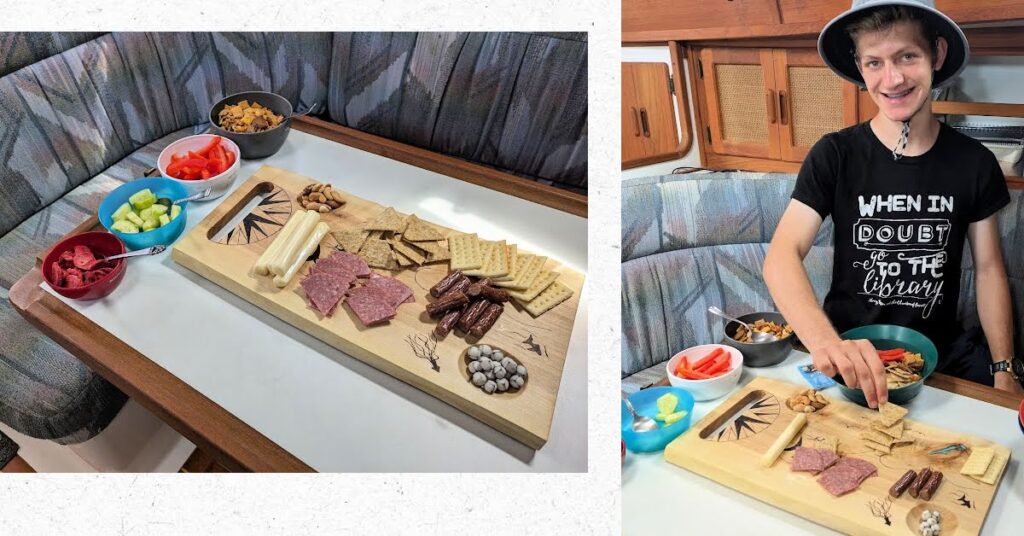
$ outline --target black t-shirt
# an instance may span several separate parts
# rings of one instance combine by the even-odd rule
[[[867,324],[896,324],[920,331],[936,343],[942,359],[950,342],[961,332],[956,319],[964,241],[970,223],[989,217],[1010,202],[1005,178],[993,154],[977,141],[942,123],[935,145],[924,154],[894,160],[891,151],[876,137],[867,122],[824,136],[811,150],[801,166],[792,197],[816,210],[823,218],[833,216],[835,242],[832,286],[824,301],[824,311],[839,332]]]

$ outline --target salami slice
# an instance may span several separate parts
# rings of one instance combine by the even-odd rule
[[[845,457],[837,461],[835,465],[837,467],[847,467],[857,472],[858,480],[858,484],[868,478],[877,474],[877,467],[871,463],[859,458],[851,457]]]
[[[324,259],[320,260],[317,264],[319,267],[322,263],[325,268],[329,265],[339,267],[360,277],[365,277],[371,275],[371,270],[364,260],[360,257],[351,253],[342,251],[336,251]]]
[[[372,277],[366,280],[365,286],[371,286],[378,287],[385,291],[389,297],[388,301],[396,308],[403,303],[414,302],[413,291],[406,284],[394,278],[384,276]]]
[[[835,496],[840,496],[850,492],[858,488],[860,483],[855,473],[845,469],[833,467],[825,471],[818,479],[819,484],[831,494]]]
[[[346,302],[352,311],[364,326],[370,326],[383,323],[393,318],[397,313],[396,308],[391,304],[389,295],[382,287],[366,285],[349,290]]]
[[[310,302],[323,316],[330,316],[338,303],[344,296],[354,278],[344,278],[331,274],[322,272],[308,276],[300,283]]]
[[[790,465],[791,471],[803,471],[817,473],[823,470],[823,461],[820,453],[818,449],[803,447],[799,447],[795,450],[793,460]]]

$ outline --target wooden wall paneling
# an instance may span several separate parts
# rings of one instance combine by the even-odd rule
[[[874,117],[878,112],[878,108],[869,95],[866,89],[857,88],[858,112],[858,122],[863,122],[868,121]]]
[[[623,32],[688,29],[697,28],[777,24],[781,22],[775,0],[623,0],[621,6],[622,27]]]
[[[832,19],[849,8],[852,3],[848,0],[778,0],[780,15],[783,24],[805,23],[824,23]]]
[[[691,150],[693,139],[693,129],[691,119],[687,83],[687,74],[684,63],[685,51],[684,46],[678,42],[669,42],[669,48],[671,57],[673,77],[675,87],[676,105],[680,129],[679,154],[681,158]]]
[[[775,78],[772,49],[738,49],[706,48],[701,51],[705,97],[707,101],[708,125],[711,130],[711,146],[713,153],[766,158],[778,158],[780,154],[777,115],[777,95],[774,90]],[[753,82],[759,74],[761,83]]]
[[[969,23],[1006,21],[1017,19],[1024,19],[1024,0],[936,0],[936,8],[941,11],[960,24]]]

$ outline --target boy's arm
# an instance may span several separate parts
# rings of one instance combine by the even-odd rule
[[[975,281],[978,313],[994,362],[1009,359],[1013,351],[1013,336],[1012,317],[1008,283],[1002,258],[996,216],[992,215],[969,225],[968,233],[976,274]],[[1024,392],[1019,384],[1006,371],[995,375],[995,387],[1004,390],[1020,394]]]
[[[870,342],[865,340],[843,341],[829,321],[817,299],[802,262],[809,250],[823,220],[816,211],[800,201],[793,200],[784,212],[768,250],[763,269],[763,276],[774,301],[785,318],[811,353],[814,366],[827,376],[833,376],[838,372],[849,387],[861,387],[871,408],[887,401],[887,388],[883,366]]]

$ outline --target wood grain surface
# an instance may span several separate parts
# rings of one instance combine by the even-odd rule
[[[574,291],[573,297],[536,319],[509,303],[496,325],[477,342],[508,350],[516,360],[526,365],[529,373],[526,386],[519,391],[490,395],[469,383],[466,368],[460,357],[469,342],[454,332],[436,343],[437,371],[428,360],[417,357],[414,348],[429,339],[436,322],[425,314],[428,289],[447,273],[447,263],[425,265],[415,270],[382,273],[395,276],[413,289],[416,302],[399,306],[398,316],[383,326],[364,327],[344,303],[328,318],[311,308],[299,283],[312,264],[308,262],[284,288],[276,288],[269,277],[254,275],[254,263],[273,240],[264,239],[243,244],[224,244],[211,241],[218,224],[239,211],[254,190],[271,185],[283,189],[292,201],[293,210],[301,210],[295,200],[303,188],[314,180],[278,168],[263,166],[173,247],[172,259],[279,318],[334,347],[428,393],[535,449],[546,443],[584,276],[549,259],[547,267],[561,273],[559,281]],[[321,215],[334,231],[359,228],[386,207],[342,191],[347,203],[342,209]],[[330,235],[321,242],[320,256],[329,255],[336,243]]]
[[[818,412],[809,414],[807,424],[792,445],[815,446],[815,438],[831,436],[839,439],[839,454],[863,459],[877,466],[878,476],[866,479],[858,489],[840,497],[834,497],[819,484],[811,473],[790,471],[793,449],[787,449],[771,467],[763,468],[759,463],[762,455],[797,415],[785,406],[785,399],[802,391],[805,387],[767,378],[755,378],[664,449],[666,460],[756,498],[832,529],[852,534],[873,535],[915,535],[922,504],[943,513],[943,534],[979,534],[999,484],[992,486],[977,482],[959,473],[970,452],[954,451],[948,454],[928,454],[947,445],[961,443],[971,448],[992,446],[1009,454],[1009,450],[988,440],[915,422],[912,414],[906,416],[904,436],[915,439],[913,444],[894,447],[891,454],[882,456],[865,446],[859,436],[877,416],[877,412],[837,398],[830,398],[830,404]],[[944,480],[930,501],[912,498],[907,492],[896,500],[888,496],[889,487],[908,469],[919,470],[926,466],[942,470]],[[759,409],[739,412],[746,422],[727,424],[727,432],[720,437],[717,432],[723,416],[736,414],[744,399],[761,401]]]

